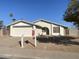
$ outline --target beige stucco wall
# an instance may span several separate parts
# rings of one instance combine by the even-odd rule
[[[42,29],[36,28],[36,36],[42,35]]]
[[[60,25],[60,35],[65,36],[65,31],[64,27],[61,27]]]
[[[15,26],[29,26],[29,24],[23,23],[19,22],[21,23],[14,24],[16,25],[11,25],[10,28],[10,36],[21,37],[22,35],[26,37],[32,37],[32,27],[26,27],[22,28],[24,27],[20,28],[22,27],[16,28],[12,27]]]
[[[49,35],[51,35],[51,24],[45,22],[39,21],[40,22],[36,22],[35,24],[43,27],[47,27],[49,30]]]

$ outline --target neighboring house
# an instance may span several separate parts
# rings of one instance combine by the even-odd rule
[[[66,29],[68,29],[64,26],[60,25],[50,22],[43,20],[36,21],[33,23],[27,22],[23,20],[20,20],[16,21],[9,25],[8,26],[10,30],[10,35],[9,33],[10,36],[21,37],[22,35],[26,37],[32,37],[35,31],[35,34],[36,36],[41,35],[46,35],[53,36],[51,35],[58,36],[58,35],[65,36],[66,34]],[[35,29],[36,30],[34,30],[34,29]]]
[[[34,22],[35,25],[39,25],[39,26],[43,27],[42,32],[43,30],[42,34],[45,35],[52,35],[56,36],[60,35],[63,36],[68,35],[68,31],[67,27],[57,24],[44,20],[39,20]]]

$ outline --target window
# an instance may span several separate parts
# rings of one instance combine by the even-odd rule
[[[60,27],[53,27],[53,33],[60,33]]]

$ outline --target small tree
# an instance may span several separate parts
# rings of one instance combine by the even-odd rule
[[[12,19],[13,22],[17,20],[16,19],[12,17],[14,16],[13,13],[10,13],[9,15]]]
[[[79,0],[71,0],[66,11],[64,15],[64,20],[68,22],[71,22],[78,27],[79,27]]]

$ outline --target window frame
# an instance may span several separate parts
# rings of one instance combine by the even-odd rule
[[[53,33],[60,33],[60,27],[59,26],[57,27],[53,27]]]

